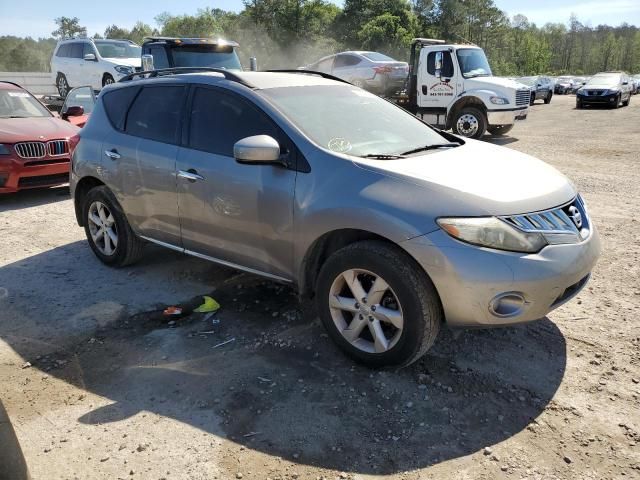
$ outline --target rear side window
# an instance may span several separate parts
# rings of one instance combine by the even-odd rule
[[[129,87],[116,89],[103,95],[102,100],[107,116],[115,128],[119,130],[124,130],[125,121],[125,117],[131,103],[135,97],[139,90],[139,87]]]
[[[64,45],[60,45],[56,54],[57,57],[68,57],[70,52],[70,45],[68,44],[62,44]]]
[[[243,138],[256,135],[270,135],[283,145],[281,136],[275,124],[260,110],[241,98],[212,89],[198,88],[194,93],[191,111],[189,141],[189,147],[228,157],[233,157],[233,147],[236,142]]]
[[[352,55],[339,55],[336,59],[334,64],[334,68],[347,67],[356,65],[360,62],[360,58],[356,57]]]
[[[177,143],[185,87],[181,86],[155,86],[143,88],[136,98],[128,113],[125,128],[126,133],[139,137],[166,143]]]

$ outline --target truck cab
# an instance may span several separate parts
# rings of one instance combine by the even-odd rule
[[[160,69],[180,67],[200,67],[223,68],[229,70],[243,70],[237,53],[238,43],[221,39],[203,38],[148,37],[144,41],[142,47],[142,64],[145,71]]]
[[[426,122],[443,129],[452,129],[455,133],[468,138],[479,138],[487,131],[494,135],[501,135],[510,131],[516,121],[526,119],[530,100],[530,89],[509,79],[494,77],[484,52],[479,46],[462,44],[448,44],[441,40],[416,38],[412,41],[408,90],[408,97],[405,107]]]

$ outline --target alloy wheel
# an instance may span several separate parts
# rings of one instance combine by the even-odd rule
[[[90,205],[88,213],[88,225],[93,242],[96,247],[103,255],[110,256],[114,254],[118,245],[118,234],[114,216],[106,205],[99,201],[95,201]]]
[[[457,131],[461,134],[466,137],[471,137],[475,135],[478,131],[479,127],[479,123],[477,118],[473,115],[467,113],[460,116],[456,123]]]
[[[358,349],[368,353],[383,353],[393,348],[401,337],[404,325],[404,319],[401,306],[398,298],[388,284],[381,276],[363,269],[351,269],[342,273],[333,281],[329,294],[329,303],[331,316],[336,327],[345,340]]]
[[[58,91],[61,97],[65,97],[68,92],[68,88],[66,80],[64,76],[59,76],[58,81]]]

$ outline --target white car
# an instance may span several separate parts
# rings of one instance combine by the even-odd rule
[[[95,90],[99,90],[106,85],[113,83],[122,77],[140,69],[141,65],[141,47],[129,40],[123,40],[78,38],[58,42],[51,60],[51,70],[58,92],[64,98],[73,87],[88,85],[92,86]]]

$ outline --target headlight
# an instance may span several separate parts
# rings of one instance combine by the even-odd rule
[[[8,155],[10,154],[10,150],[8,146],[3,144],[0,144],[0,155]]]
[[[441,228],[451,236],[459,240],[476,245],[502,250],[517,252],[532,253],[540,251],[547,243],[541,233],[525,233],[495,217],[476,217],[474,218],[441,218],[436,221]]]
[[[500,105],[504,105],[509,104],[509,100],[503,97],[493,96],[490,98],[491,103]]]
[[[579,95],[584,95],[585,93],[582,89],[578,89],[580,90],[577,90],[576,94]]]
[[[119,65],[114,67],[116,71],[117,72],[124,75],[128,75],[134,72],[134,71],[133,67],[124,65]]]
[[[607,89],[607,94],[614,94],[619,92],[621,90],[618,88]]]

